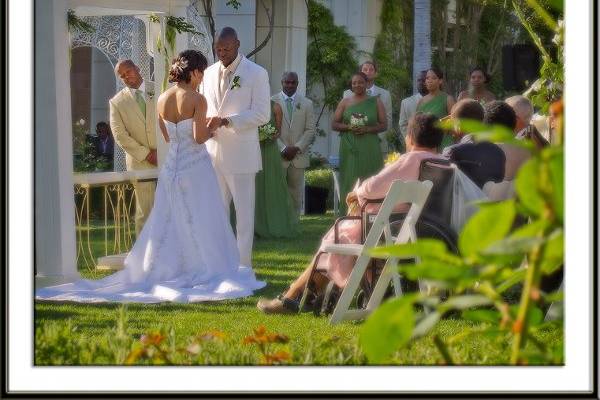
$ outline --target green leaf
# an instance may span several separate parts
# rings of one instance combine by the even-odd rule
[[[547,0],[547,2],[551,7],[557,11],[562,12],[563,12],[564,8],[564,0]]]
[[[359,338],[363,350],[370,361],[376,363],[382,362],[395,351],[408,343],[412,335],[412,331],[415,324],[415,316],[413,308],[413,303],[417,295],[406,295],[386,302],[379,307],[365,322],[361,328]]]
[[[517,284],[521,282],[525,279],[526,273],[526,269],[518,269],[513,272],[512,275],[496,287],[496,291],[501,294],[502,293]]]
[[[564,219],[564,154],[562,151],[553,155],[549,162],[549,166],[552,195],[551,199],[553,208],[558,219],[562,223]]]
[[[440,240],[423,238],[415,242],[397,245],[377,247],[371,250],[370,254],[378,256],[391,256],[403,259],[408,259],[416,257],[420,257],[422,260],[427,259],[439,260],[454,265],[462,265],[462,260],[452,253],[448,251],[446,244]]]
[[[494,243],[484,250],[483,254],[523,254],[527,253],[535,247],[543,243],[545,239],[538,237],[509,237]]]
[[[540,164],[538,158],[532,158],[525,163],[518,172],[515,184],[515,189],[521,203],[526,209],[529,215],[539,216],[543,210],[545,202],[538,189]]]
[[[548,303],[550,303],[564,300],[564,291],[562,290],[557,290],[557,291],[544,295],[544,300]]]
[[[549,235],[547,242],[542,253],[541,268],[543,274],[550,274],[558,269],[564,262],[564,233],[562,229],[557,229]]]
[[[496,310],[479,309],[477,310],[466,310],[462,312],[462,317],[465,319],[477,322],[484,322],[494,324],[498,324],[501,318],[500,313]]]
[[[416,325],[413,331],[412,339],[415,339],[424,336],[437,324],[441,317],[440,313],[436,311],[424,315],[426,316],[420,320]]]
[[[476,272],[472,267],[451,265],[437,260],[426,260],[416,264],[400,265],[400,272],[411,280],[421,279],[443,281],[455,281],[463,279],[471,278],[476,276]]]
[[[527,321],[528,319],[528,326],[533,327],[537,326],[543,323],[544,317],[544,313],[539,307],[531,306],[529,310],[528,316]],[[515,318],[517,317],[520,304],[515,304],[510,307],[510,311],[511,315]]]
[[[459,238],[459,248],[462,255],[466,257],[475,255],[490,246],[491,244],[504,238],[511,228],[515,214],[515,205],[513,200],[509,200],[484,206],[469,219],[462,231]]]
[[[485,296],[481,295],[464,295],[458,296],[451,297],[442,304],[439,309],[445,311],[452,309],[457,309],[461,310],[466,309],[473,307],[487,306],[492,304],[491,300]]]
[[[520,227],[513,232],[510,237],[517,238],[535,237],[541,234],[548,226],[550,222],[545,219],[539,219],[528,223]]]

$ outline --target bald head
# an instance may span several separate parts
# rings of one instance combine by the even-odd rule
[[[238,38],[237,33],[234,28],[230,27],[224,27],[219,33],[217,37],[217,40],[224,39],[232,39],[237,40]]]
[[[296,92],[298,85],[298,76],[296,72],[291,71],[287,71],[283,73],[281,82],[282,86],[282,91],[289,97],[293,96]]]
[[[125,86],[136,89],[140,86],[143,80],[140,74],[140,71],[136,64],[130,59],[126,59],[124,60],[120,60],[115,66],[115,73],[121,80]]]
[[[518,95],[507,98],[505,102],[513,109],[517,117],[517,124],[516,128],[515,128],[517,132],[530,124],[531,119],[533,115],[533,107],[530,101],[526,97],[519,95]]]
[[[230,27],[224,27],[219,33],[216,39],[214,44],[215,52],[218,58],[225,67],[229,66],[236,58],[238,54],[240,43],[238,39],[236,31]]]

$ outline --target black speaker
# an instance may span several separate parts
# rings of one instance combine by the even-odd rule
[[[539,52],[533,45],[523,44],[517,45],[507,45],[502,48],[503,85],[505,90],[510,91],[510,90],[523,91],[539,78],[540,58]]]

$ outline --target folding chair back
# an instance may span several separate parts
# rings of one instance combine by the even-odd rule
[[[416,240],[415,225],[423,209],[433,185],[431,181],[412,181],[408,182],[394,181],[391,186],[382,204],[362,245],[354,244],[335,244],[327,246],[324,250],[329,253],[357,256],[355,264],[331,317],[331,323],[335,323],[345,320],[363,318],[372,312],[380,303],[390,282],[393,282],[396,295],[401,296],[400,281],[397,269],[397,258],[388,258],[365,309],[353,310],[348,309],[372,257],[368,252],[374,247],[378,245],[383,234],[386,245],[405,243]],[[401,203],[411,204],[397,237],[392,237],[390,226],[390,216],[395,206]]]

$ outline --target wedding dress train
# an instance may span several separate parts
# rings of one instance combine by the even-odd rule
[[[185,303],[229,299],[249,296],[257,289],[264,287],[266,283],[257,281],[251,267],[239,265],[239,255],[235,238],[230,225],[229,215],[224,208],[215,172],[204,144],[194,142],[192,131],[192,118],[176,123],[165,121],[169,136],[169,152],[159,175],[153,209],[143,229],[125,260],[123,270],[101,280],[80,280],[72,283],[39,289],[36,293],[36,299],[47,300],[85,302],[130,302],[151,303],[167,301]]]

